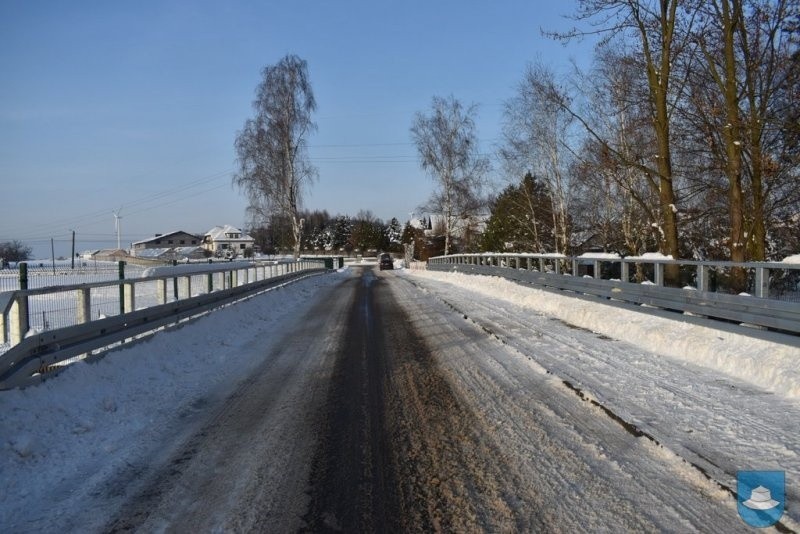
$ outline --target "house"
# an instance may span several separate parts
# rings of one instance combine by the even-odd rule
[[[200,247],[203,240],[201,236],[181,231],[176,231],[165,234],[157,234],[152,238],[132,243],[132,251],[134,256],[139,256],[141,251],[148,249],[173,248],[178,247]]]
[[[207,232],[204,237],[202,246],[207,250],[218,256],[227,256],[231,257],[242,256],[246,256],[252,253],[255,241],[254,238],[237,228],[230,225],[216,226]]]

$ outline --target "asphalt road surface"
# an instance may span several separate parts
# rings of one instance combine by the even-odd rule
[[[367,267],[351,269],[351,276],[321,295],[313,310],[285,332],[263,334],[283,338],[256,373],[236,390],[199,407],[184,431],[163,446],[163,454],[118,475],[104,490],[125,502],[102,531],[232,532],[479,532],[604,530],[609,531],[740,531],[743,526],[728,494],[648,440],[636,435],[536,367],[526,355],[515,352],[404,276]]]

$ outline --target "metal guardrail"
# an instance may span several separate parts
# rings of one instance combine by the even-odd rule
[[[526,254],[461,254],[431,258],[427,269],[442,271],[454,271],[503,277],[540,286],[648,306],[763,327],[800,334],[800,302],[770,298],[770,272],[781,270],[800,276],[800,265],[787,263],[748,263],[688,261],[652,258],[620,258]],[[711,273],[716,269],[738,268],[751,269],[755,295],[730,294],[711,291]],[[695,270],[694,284],[680,287],[664,287],[664,266],[670,264],[690,266]],[[629,282],[632,264],[649,264],[654,279],[638,283]],[[609,276],[604,279],[604,273],[621,273],[621,278]]]
[[[263,264],[208,265],[207,269],[187,271],[185,267],[160,268],[156,275],[132,279],[0,293],[0,327],[7,351],[0,353],[0,390],[38,382],[42,377],[43,369],[95,350],[183,320],[296,278],[325,271],[324,263],[317,260],[305,260],[296,262],[271,262]],[[41,332],[29,332],[28,315],[30,298],[63,293],[71,293],[77,304],[73,325]],[[91,313],[93,296],[98,292],[117,295],[121,309],[119,314],[94,318]],[[156,285],[157,304],[137,308],[137,286]],[[200,276],[205,284],[200,292],[192,291],[192,280]]]

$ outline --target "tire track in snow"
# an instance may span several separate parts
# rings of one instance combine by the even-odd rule
[[[662,456],[666,455],[673,457],[675,461],[686,466],[684,470],[683,476],[690,479],[699,476],[710,485],[706,491],[713,487],[728,495],[728,506],[733,508],[733,515],[736,519],[735,504],[735,492],[729,487],[712,478],[704,468],[678,455],[666,448],[650,433],[641,429],[635,424],[626,420],[609,408],[586,394],[568,380],[558,379],[557,383],[563,389],[571,392],[591,406],[598,414],[602,414],[605,418],[613,422],[627,433],[639,439],[644,438],[646,442],[650,443],[651,447],[660,451],[658,455]],[[444,297],[404,277],[404,280],[408,282],[427,297],[434,297],[454,314],[459,316],[465,321],[502,345],[505,349],[510,350],[526,360],[530,360],[529,356],[521,352],[495,331],[493,325],[484,323],[471,317],[456,305]],[[541,373],[548,374],[553,374],[538,364],[534,364],[534,368]],[[547,336],[545,332],[535,331],[535,336]],[[784,525],[779,525],[777,529],[788,528]],[[470,305],[481,305],[471,300]]]

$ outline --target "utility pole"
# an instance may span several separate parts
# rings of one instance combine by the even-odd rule
[[[71,263],[71,269],[74,270],[75,250],[75,230],[72,230],[72,242]]]

